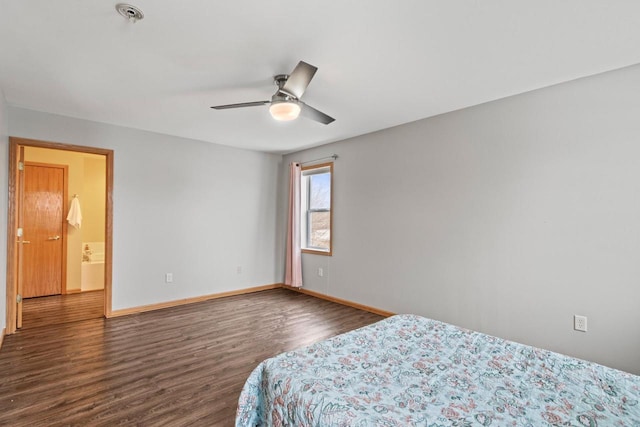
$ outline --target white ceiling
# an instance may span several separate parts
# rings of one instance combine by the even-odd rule
[[[243,148],[282,153],[331,142],[593,74],[640,63],[640,0],[425,0],[225,1],[199,0],[129,0],[144,11],[145,18],[134,25],[116,13],[114,0],[0,0],[0,87],[10,105]],[[266,100],[275,92],[272,75],[290,72],[301,59],[320,68],[302,100],[337,119],[327,126],[301,118],[295,122],[281,123],[270,118],[267,107],[214,111],[210,105]]]

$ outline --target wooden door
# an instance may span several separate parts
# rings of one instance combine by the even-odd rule
[[[66,200],[66,166],[31,163],[25,163],[21,205],[23,225],[23,235],[21,247],[22,257],[20,277],[23,298],[61,294],[63,289],[65,266],[64,247],[66,227],[64,221],[64,200]]]

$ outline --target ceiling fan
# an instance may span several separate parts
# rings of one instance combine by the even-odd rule
[[[217,110],[249,107],[266,105],[270,105],[269,110],[273,118],[277,120],[284,121],[294,120],[300,115],[309,119],[325,124],[331,124],[335,119],[299,100],[317,71],[317,67],[311,65],[303,61],[300,61],[290,75],[282,74],[274,76],[274,82],[278,87],[275,93],[270,100],[214,106],[210,107]]]

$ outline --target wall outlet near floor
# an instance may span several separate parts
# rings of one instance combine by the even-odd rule
[[[574,315],[574,329],[578,331],[587,332],[587,317],[585,316],[578,315]]]
[[[317,273],[319,277],[323,277],[324,275],[324,271],[322,267],[319,267],[318,269],[318,273]]]
[[[166,273],[165,276],[165,282],[168,283],[172,283],[173,281],[173,274],[171,273]]]

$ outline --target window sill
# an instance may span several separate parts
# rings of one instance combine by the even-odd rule
[[[332,256],[332,251],[325,251],[309,249],[302,249],[301,252],[306,254],[310,254],[328,256]]]

